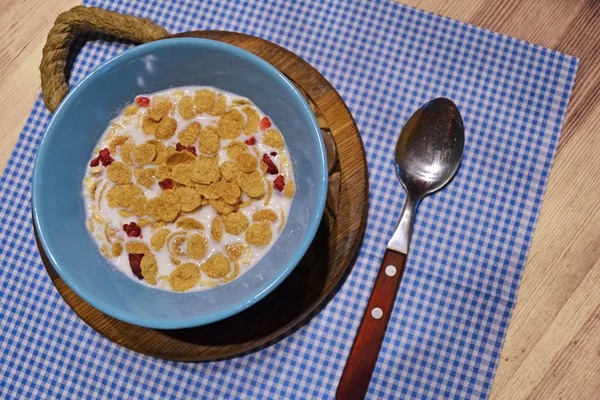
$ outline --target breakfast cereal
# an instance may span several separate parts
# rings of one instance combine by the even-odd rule
[[[152,287],[179,292],[203,290],[232,281],[252,267],[267,253],[283,228],[296,190],[293,171],[283,136],[275,124],[248,99],[211,87],[184,87],[169,89],[159,93],[138,96],[132,104],[126,105],[120,115],[111,121],[90,159],[90,164],[83,182],[83,192],[87,210],[86,227],[96,242],[101,253],[121,271],[135,280]]]

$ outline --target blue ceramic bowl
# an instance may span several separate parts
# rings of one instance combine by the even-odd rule
[[[68,94],[54,114],[40,147],[34,169],[32,199],[35,222],[41,243],[51,263],[66,284],[88,303],[112,317],[137,325],[154,328],[171,329],[198,326],[221,320],[247,308],[268,294],[287,277],[302,257],[313,239],[323,214],[327,184],[326,153],[317,122],[306,101],[290,81],[271,65],[255,55],[231,45],[205,39],[179,38],[163,40],[135,47],[110,60],[92,72]],[[125,276],[103,257],[86,229],[82,184],[88,158],[107,125],[138,93],[149,93],[184,85],[211,85],[249,98],[268,115],[280,128],[288,145],[295,171],[297,190],[286,226],[277,242],[263,259],[246,273],[232,282],[206,291],[191,293],[174,293],[144,286]]]

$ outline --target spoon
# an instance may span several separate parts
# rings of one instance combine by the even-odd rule
[[[458,108],[451,100],[444,98],[436,98],[426,103],[411,116],[401,131],[395,150],[395,167],[397,176],[405,189],[407,195],[398,226],[388,244],[368,303],[339,383],[336,396],[337,400],[361,399],[365,397],[384,337],[404,269],[411,236],[413,223],[418,205],[422,198],[444,187],[455,175],[461,162],[464,146],[464,131],[463,122]]]

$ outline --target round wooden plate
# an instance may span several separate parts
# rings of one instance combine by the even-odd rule
[[[113,342],[137,352],[161,358],[182,361],[203,361],[226,358],[247,352],[283,336],[295,327],[308,320],[317,307],[332,296],[354,257],[362,239],[366,221],[368,198],[367,167],[364,150],[357,126],[343,100],[322,75],[299,57],[275,44],[259,38],[238,33],[218,31],[198,31],[174,35],[174,37],[194,37],[212,39],[232,44],[258,55],[276,67],[298,86],[309,102],[323,130],[332,134],[335,144],[329,142],[330,182],[326,212],[315,239],[303,259],[288,278],[266,298],[250,308],[232,317],[206,326],[176,330],[159,330],[140,327],[120,321],[102,313],[85,302],[72,291],[55,272],[38,242],[38,247],[46,268],[56,288],[67,303],[88,325]]]

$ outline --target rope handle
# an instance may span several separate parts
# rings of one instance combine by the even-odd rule
[[[92,32],[110,35],[120,39],[125,39],[140,43],[144,43],[160,39],[170,35],[166,30],[149,19],[136,17],[102,9],[97,7],[76,6],[71,9],[60,14],[49,32],[43,52],[40,70],[43,101],[50,112],[54,112],[69,90],[68,84],[65,73],[67,59],[72,42],[78,34],[85,32]]]

